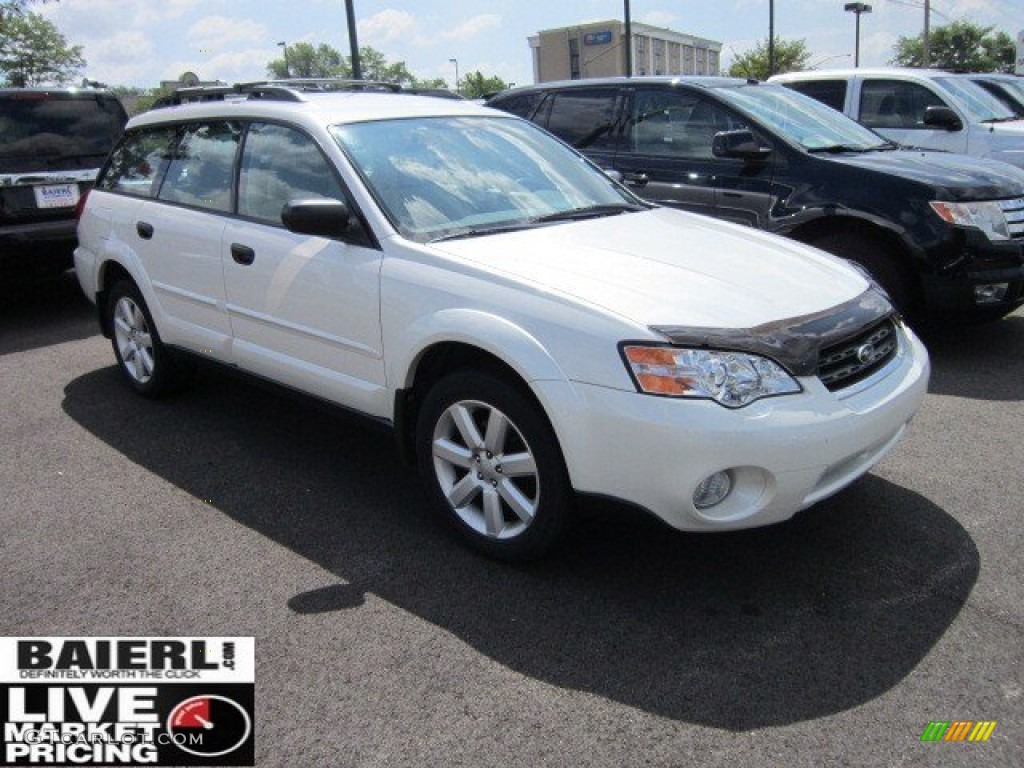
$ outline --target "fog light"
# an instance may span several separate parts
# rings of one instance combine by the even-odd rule
[[[996,283],[992,284],[983,284],[974,286],[974,299],[976,304],[985,304],[998,303],[1005,300],[1009,287],[1009,283]]]
[[[693,495],[693,503],[697,509],[706,509],[722,502],[730,493],[733,484],[731,474],[727,471],[719,471],[704,479],[696,488]]]

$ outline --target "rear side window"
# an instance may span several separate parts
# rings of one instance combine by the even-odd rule
[[[553,94],[546,128],[567,143],[581,150],[610,148],[614,145],[613,128],[614,108],[617,91],[613,89],[574,89]]]
[[[170,159],[170,150],[175,137],[175,128],[165,127],[134,133],[128,136],[112,155],[108,167],[97,183],[97,188],[142,197],[155,197],[160,178]]]
[[[171,157],[167,173],[158,193],[159,199],[217,211],[230,211],[233,205],[231,200],[234,160],[241,133],[241,125],[230,121],[216,121],[186,126]]]
[[[540,91],[535,93],[522,94],[505,97],[498,97],[491,101],[487,105],[527,119],[532,115],[543,95]]]
[[[930,106],[947,106],[940,97],[924,86],[908,81],[878,79],[864,81],[861,86],[860,109],[860,122],[865,126],[877,128],[928,129],[924,122],[924,110]]]
[[[847,81],[840,79],[834,80],[818,80],[799,82],[788,82],[783,84],[787,87],[811,97],[828,106],[838,111],[844,111],[847,89]]]
[[[345,196],[328,162],[313,140],[301,132],[284,126],[268,124],[252,124],[247,134],[243,151],[239,184],[238,213],[280,226],[282,208],[290,200],[318,198],[330,198],[345,202]]]
[[[40,169],[71,168],[99,168],[121,135],[127,117],[120,103],[112,96],[98,95],[85,98],[68,94],[27,91],[19,94],[4,94],[0,99],[0,171],[16,172],[30,170],[30,166]]]

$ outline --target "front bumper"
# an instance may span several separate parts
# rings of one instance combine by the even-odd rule
[[[923,286],[927,306],[937,318],[951,314],[968,315],[1000,306],[1007,312],[1024,303],[1024,242],[1017,240],[993,243],[981,231],[957,229],[953,237],[929,253],[927,259],[936,268],[923,276]],[[978,302],[975,293],[975,286],[1006,284],[1004,297],[998,302]]]
[[[535,391],[547,407],[562,446],[573,485],[577,491],[616,498],[646,509],[679,530],[705,531],[750,528],[779,522],[844,488],[875,465],[896,444],[926,394],[929,371],[927,352],[911,331],[901,328],[901,349],[896,358],[871,377],[843,391],[829,392],[816,377],[801,378],[803,394],[765,399],[739,410],[729,410],[709,401],[662,398],[579,383],[534,382]],[[694,490],[709,474],[729,469],[734,488],[724,502],[700,511],[692,504]]]

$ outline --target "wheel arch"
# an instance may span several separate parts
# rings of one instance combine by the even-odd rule
[[[110,290],[113,285],[122,280],[128,280],[138,286],[138,282],[130,272],[119,262],[109,258],[100,267],[97,273],[96,294],[96,307],[98,314],[101,331],[106,338],[111,338],[113,333],[106,310]]]

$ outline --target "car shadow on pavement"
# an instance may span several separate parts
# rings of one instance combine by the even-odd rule
[[[314,613],[359,609],[369,593],[436,625],[503,666],[544,683],[600,696],[668,718],[725,729],[744,730],[822,717],[855,707],[888,691],[910,673],[957,618],[979,574],[979,553],[968,533],[948,514],[918,494],[873,475],[789,523],[761,530],[713,535],[679,534],[642,515],[611,506],[584,504],[566,543],[545,560],[525,566],[507,566],[483,559],[462,548],[427,511],[418,478],[399,459],[390,433],[340,416],[324,417],[324,408],[215,373],[169,402],[154,403],[134,398],[111,367],[76,378],[66,386],[63,409],[76,422],[132,461],[240,523],[337,575],[337,584],[314,583],[287,602],[297,623]]]
[[[100,333],[95,310],[83,294],[73,270],[54,278],[35,280],[8,280],[0,284],[0,356],[85,338]]]
[[[931,356],[933,365],[929,393],[995,401],[1024,401],[1024,310],[1019,310],[1013,315],[992,323],[924,329],[921,336]]]

